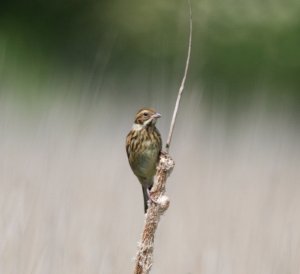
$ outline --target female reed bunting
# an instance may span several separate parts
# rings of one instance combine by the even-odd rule
[[[137,177],[142,186],[144,201],[144,209],[146,214],[148,207],[148,201],[150,197],[150,190],[153,184],[156,171],[156,167],[159,160],[159,156],[162,148],[162,143],[161,136],[155,125],[157,120],[161,115],[151,108],[143,108],[137,112],[131,131],[128,134],[126,140],[126,150],[129,163],[133,172]]]

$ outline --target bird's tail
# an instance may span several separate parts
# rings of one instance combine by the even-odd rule
[[[142,185],[143,196],[144,200],[144,211],[146,214],[148,207],[148,202],[149,198],[148,193],[148,189],[151,189],[151,187],[149,188],[145,186]]]

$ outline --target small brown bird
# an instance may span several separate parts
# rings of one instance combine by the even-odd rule
[[[159,155],[162,148],[162,143],[161,136],[158,130],[155,126],[157,119],[162,116],[153,109],[149,108],[143,108],[137,112],[131,131],[128,134],[126,140],[126,149],[129,163],[133,172],[137,177],[142,186],[144,201],[144,207],[145,213],[147,212],[149,195],[148,193],[151,188],[153,184],[154,176],[156,172],[156,167],[159,159]]]

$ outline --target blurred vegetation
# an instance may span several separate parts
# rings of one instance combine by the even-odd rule
[[[152,1],[122,0],[103,1],[87,0],[68,0],[52,1],[32,0],[30,1],[3,1],[0,10],[0,87],[2,92],[9,87],[19,89],[26,94],[30,92],[36,94],[42,93],[40,86],[45,85],[55,78],[81,78],[84,82],[87,77],[91,83],[89,87],[85,86],[86,92],[101,93],[101,88],[97,88],[103,79],[114,79],[115,85],[120,86],[126,91],[126,82],[139,82],[143,85],[156,87],[157,82],[171,90],[178,85],[183,71],[186,56],[188,36],[188,10],[186,1],[166,1],[156,0]],[[200,90],[209,90],[203,97],[209,100],[216,96],[226,97],[228,101],[243,100],[250,94],[264,91],[267,97],[275,101],[288,100],[297,108],[300,98],[300,52],[298,48],[300,43],[300,2],[296,0],[249,1],[241,0],[205,0],[192,2],[194,22],[194,35],[191,66],[189,80],[187,84]]]

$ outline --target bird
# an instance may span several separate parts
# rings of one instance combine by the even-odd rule
[[[155,110],[151,108],[141,108],[136,114],[132,128],[126,138],[126,150],[129,164],[134,174],[139,181],[142,187],[144,202],[144,211],[146,214],[148,207],[148,200],[151,199],[150,192],[153,184],[157,166],[162,148],[162,142],[161,135],[156,126],[157,119],[162,116]]]

